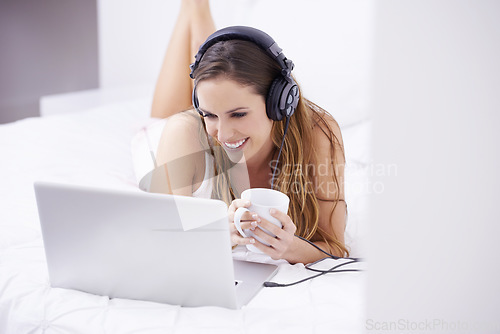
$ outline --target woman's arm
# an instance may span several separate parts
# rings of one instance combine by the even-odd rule
[[[282,222],[283,227],[280,228],[264,219],[261,219],[257,225],[269,231],[277,236],[275,239],[259,229],[255,229],[254,233],[260,238],[271,245],[273,247],[269,247],[255,240],[254,241],[255,246],[275,259],[284,259],[291,263],[311,263],[328,256],[306,241],[294,236],[297,227],[288,215],[279,211],[272,211],[271,215]],[[314,244],[330,254],[337,256],[343,256],[334,252],[328,243],[321,241],[315,241]]]
[[[315,166],[314,190],[318,199],[319,207],[319,228],[324,232],[336,240],[337,244],[332,240],[323,241],[318,232],[311,240],[314,244],[332,255],[341,257],[345,256],[343,249],[345,249],[344,232],[346,224],[346,207],[344,189],[344,168],[345,162],[342,137],[339,126],[331,117],[327,117],[328,124],[338,141],[332,140],[323,131],[328,133],[328,129],[320,128],[321,125],[315,126],[314,133],[313,146],[316,150],[317,158]],[[273,215],[283,223],[282,230],[263,219],[257,224],[279,237],[275,239],[256,228],[255,234],[274,247],[268,247],[256,241],[255,246],[268,254],[274,259],[285,259],[291,263],[310,263],[327,256],[309,243],[294,236],[296,226],[289,216],[283,213],[277,212]],[[336,172],[337,182],[333,179],[334,171]],[[334,151],[332,154],[332,145],[336,145]]]
[[[344,147],[340,128],[335,120],[329,115],[324,116],[335,138],[329,138],[324,132],[328,133],[328,129],[324,128],[323,124],[316,126],[314,136],[314,144],[317,154],[316,170],[314,184],[319,206],[319,227],[322,231],[331,236],[339,243],[337,244],[332,241],[327,242],[321,241],[319,237],[313,237],[312,241],[323,249],[332,254],[341,257],[345,256],[343,249],[345,249],[344,233],[346,225],[347,206],[345,201],[344,182],[344,172],[345,164]]]
[[[344,233],[346,221],[346,206],[344,194],[344,166],[345,162],[343,150],[343,144],[340,129],[335,121],[330,117],[329,124],[338,141],[334,143],[336,147],[332,156],[332,142],[319,126],[315,128],[313,148],[314,146],[317,153],[316,170],[314,182],[314,189],[319,200],[319,228],[336,240],[337,244],[332,240],[324,241],[317,235],[311,240],[314,244],[332,255],[341,257],[345,256],[343,251],[344,245]],[[247,217],[248,228],[252,228],[257,236],[271,246],[267,246],[253,238],[240,238],[234,228],[231,229],[233,243],[244,244],[252,243],[259,249],[274,259],[284,259],[291,263],[311,263],[327,256],[308,242],[294,236],[296,231],[296,225],[288,215],[278,211],[270,214],[282,222],[282,229],[260,217],[256,217],[255,224],[267,230],[276,236],[275,238],[252,225],[252,219]],[[237,208],[243,205],[241,200],[235,200],[230,207],[230,222],[232,222],[232,215]],[[332,176],[334,169],[337,175],[338,187]]]
[[[202,180],[204,172],[204,151],[199,138],[200,135],[197,115],[188,114],[191,112],[184,112],[170,117],[166,123],[162,133],[157,152],[157,163],[162,174],[158,176],[167,181],[163,183],[168,185],[163,193],[192,196],[193,191],[193,187],[199,178]],[[153,178],[152,183],[156,182]]]

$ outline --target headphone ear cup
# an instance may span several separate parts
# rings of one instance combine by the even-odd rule
[[[281,97],[283,90],[286,86],[286,80],[282,77],[277,77],[272,83],[269,90],[266,102],[266,111],[268,118],[274,121],[280,121],[283,119],[284,111],[280,109],[280,103]]]
[[[294,80],[289,81],[284,77],[278,77],[273,82],[270,87],[266,102],[266,111],[269,118],[275,121],[280,121],[287,117],[293,115],[298,104],[299,96],[299,92],[298,87]]]

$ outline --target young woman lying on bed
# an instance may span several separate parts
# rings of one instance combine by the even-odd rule
[[[183,0],[178,18],[168,46],[156,87],[152,109],[152,117],[169,118],[163,131],[157,154],[157,165],[167,164],[170,192],[176,194],[217,198],[228,203],[232,245],[252,244],[274,259],[284,259],[292,263],[310,263],[325,256],[317,248],[295,236],[301,236],[330,253],[341,257],[348,254],[344,241],[347,208],[344,198],[344,169],[345,159],[341,134],[338,124],[327,112],[303,97],[290,72],[294,65],[277,53],[275,47],[268,48],[270,37],[259,31],[240,27],[218,31],[223,37],[213,37],[200,49],[190,77],[190,63],[203,41],[215,31],[208,1]],[[251,229],[271,246],[267,246],[252,238],[243,238],[237,231],[232,220],[236,209],[250,205],[239,196],[247,188],[272,188],[290,196],[289,214],[279,213],[272,215],[283,223],[281,229],[265,220],[247,213],[242,218],[242,229]],[[255,228],[257,224],[275,234],[275,239]],[[282,154],[279,153],[283,138]]]

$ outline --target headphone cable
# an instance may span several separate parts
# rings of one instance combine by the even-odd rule
[[[315,272],[319,273],[292,283],[284,284],[273,282],[267,281],[262,284],[266,287],[287,287],[295,285],[329,273],[348,272],[355,272],[364,271],[361,269],[345,269],[335,270],[338,268],[349,264],[356,263],[363,261],[361,258],[341,257],[336,256],[327,252],[312,242],[300,236],[296,235],[295,236],[302,240],[307,242],[314,247],[328,256],[315,262],[305,265],[305,269]],[[327,270],[323,270],[311,268],[311,266],[323,261],[327,259],[331,259],[338,260],[344,259],[349,261],[338,264]]]
[[[271,189],[275,189],[274,188],[275,175],[281,154],[285,139],[286,134],[288,129],[290,116],[286,116],[286,118],[285,127],[283,137],[281,144],[276,162],[276,166],[272,169],[274,169],[273,171],[271,183]]]
[[[272,282],[267,281],[262,284],[266,287],[287,287],[302,283],[315,278],[329,273],[348,272],[352,272],[363,271],[359,269],[348,269],[334,270],[338,268],[349,264],[359,262],[357,261],[353,260],[351,261],[338,264],[327,270],[322,270],[311,268],[307,265],[304,267],[307,269],[318,273],[318,274],[305,278],[301,280],[286,284]],[[310,265],[312,265],[329,258],[324,258],[318,261]]]
[[[323,253],[329,257],[327,258],[332,258],[337,260],[340,259],[350,259],[360,263],[364,259],[360,258],[346,257],[342,257],[336,256],[327,252],[309,240],[305,239],[305,238],[298,235],[294,235],[298,238],[308,243]]]

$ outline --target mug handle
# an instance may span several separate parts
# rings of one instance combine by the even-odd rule
[[[247,208],[241,207],[235,211],[234,218],[234,223],[236,228],[241,235],[246,238],[247,236],[243,231],[241,228],[240,223],[241,225],[241,218],[244,213],[249,211]]]

